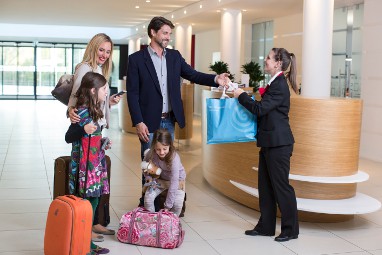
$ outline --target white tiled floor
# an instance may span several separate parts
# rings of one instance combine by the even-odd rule
[[[262,255],[277,254],[287,255],[291,254],[314,255],[322,254],[363,255],[369,254],[382,255],[382,211],[364,215],[356,216],[353,220],[341,223],[321,224],[300,222],[300,238],[284,243],[277,243],[270,237],[249,237],[244,235],[244,230],[252,228],[258,219],[259,213],[235,202],[213,189],[202,177],[200,156],[201,152],[200,123],[197,118],[194,122],[194,137],[189,145],[177,144],[184,164],[188,172],[187,183],[187,207],[185,216],[182,220],[186,235],[185,240],[181,247],[173,250],[165,250],[154,248],[140,247],[119,243],[114,236],[105,236],[105,240],[101,245],[110,249],[112,255],[121,254],[140,255],[161,254],[204,255],[221,254],[226,255],[241,254]],[[70,145],[65,144],[64,135],[69,124],[65,116],[65,107],[57,101],[4,101],[0,102],[0,224],[0,255],[42,255],[46,215],[52,196],[54,158],[70,154]],[[103,134],[113,139],[113,147],[108,153],[112,161],[111,188],[111,197],[112,217],[110,227],[117,230],[119,219],[122,214],[136,207],[140,193],[140,168],[139,143],[135,135],[121,133],[118,127],[118,108],[112,110],[112,127]],[[360,159],[360,168],[371,176],[367,182],[358,185],[359,191],[382,201],[382,163]]]

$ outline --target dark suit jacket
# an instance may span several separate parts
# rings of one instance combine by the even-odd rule
[[[144,122],[148,128],[150,133],[154,132],[160,125],[163,100],[158,78],[150,55],[147,48],[134,53],[129,56],[126,85],[127,89],[127,99],[132,122],[134,126],[140,122]],[[175,119],[178,123],[179,127],[183,128],[185,125],[185,120],[180,88],[181,82],[181,77],[197,84],[200,84],[217,87],[218,85],[213,81],[216,75],[203,73],[195,71],[192,67],[187,64],[178,50],[166,49],[167,77],[167,83],[170,102]]]
[[[289,124],[290,92],[286,79],[284,75],[280,75],[273,81],[265,92],[261,101],[255,101],[245,93],[241,94],[238,99],[239,101],[244,107],[257,116],[258,123],[257,138],[257,147],[275,147],[285,145],[289,145],[294,143],[294,138]]]

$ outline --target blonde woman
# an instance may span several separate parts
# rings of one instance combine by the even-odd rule
[[[76,93],[80,86],[84,75],[89,72],[95,72],[104,76],[108,80],[111,74],[113,47],[113,43],[110,37],[102,32],[94,36],[89,42],[85,50],[82,62],[77,65],[75,69],[73,89],[69,100],[67,113],[72,123],[77,123],[81,120],[76,107],[77,100]],[[101,129],[109,127],[110,111],[111,106],[120,102],[120,96],[114,95],[110,96],[109,84],[107,84],[106,100],[101,103],[101,109],[103,113],[103,117],[96,122]],[[116,231],[106,228],[98,223],[98,206],[95,215],[93,225],[93,231],[92,240],[100,242],[103,241],[103,236],[96,234],[114,235]],[[76,132],[79,136],[79,138],[86,133],[83,126],[76,125]]]
[[[103,33],[99,33],[94,36],[89,42],[86,48],[82,62],[77,65],[75,69],[74,82],[72,91],[71,96],[69,100],[68,107],[68,114],[72,123],[77,123],[80,119],[76,112],[75,105],[77,100],[75,96],[74,96],[80,86],[83,76],[88,72],[95,72],[101,74],[108,80],[111,74],[112,61],[113,47],[113,43],[110,37]],[[117,104],[120,100],[120,96],[114,95],[110,96],[110,91],[108,87],[108,92],[106,100],[101,107],[104,113],[104,117],[98,123],[102,126],[108,128],[109,124],[110,112],[110,106]]]

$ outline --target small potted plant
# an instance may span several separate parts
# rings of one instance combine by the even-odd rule
[[[253,92],[256,92],[259,88],[259,82],[263,80],[264,80],[265,77],[263,73],[259,64],[253,61],[250,62],[243,65],[242,66],[242,73],[244,74],[248,74],[249,76],[249,87],[251,87],[253,88]]]
[[[210,70],[215,72],[217,74],[227,73],[229,74],[229,78],[233,83],[234,81],[234,75],[233,73],[232,75],[228,69],[228,64],[222,61],[216,61],[215,63],[210,65],[209,68]]]

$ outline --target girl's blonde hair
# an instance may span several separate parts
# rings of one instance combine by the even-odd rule
[[[85,50],[85,52],[83,58],[82,63],[86,62],[90,65],[93,71],[97,70],[97,65],[98,51],[100,47],[101,44],[105,42],[109,42],[111,45],[111,49],[110,56],[105,62],[102,66],[102,72],[106,79],[108,80],[111,74],[112,64],[113,47],[114,47],[113,43],[110,37],[107,35],[103,33],[99,33],[94,36],[89,42]]]
[[[165,156],[164,160],[168,168],[171,168],[172,162],[172,160],[175,154],[175,148],[173,144],[173,141],[171,133],[166,129],[161,128],[155,131],[153,135],[153,138],[150,149],[147,156],[150,161],[151,161],[153,157],[153,153],[155,153],[155,147],[157,142],[158,142],[165,146],[169,146],[169,153]]]
[[[88,72],[83,76],[80,87],[76,93],[77,100],[76,107],[84,106],[88,107],[89,114],[95,123],[96,122],[103,117],[103,113],[101,107],[101,103],[98,99],[98,92],[100,88],[104,86],[107,82],[104,76],[100,74],[93,72]],[[95,93],[90,92],[94,87]]]

